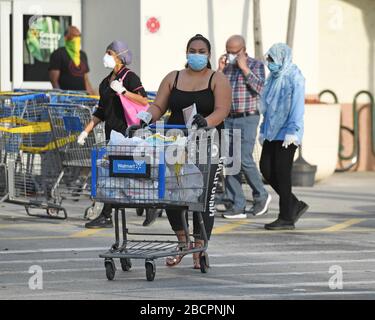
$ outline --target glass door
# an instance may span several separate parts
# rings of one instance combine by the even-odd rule
[[[0,1],[0,91],[8,91],[12,89],[11,76],[11,1]]]
[[[41,0],[13,0],[11,21],[12,19],[12,71],[13,89],[17,88],[30,89],[51,89],[52,87],[49,81],[48,70],[50,55],[58,48],[64,46],[64,34],[69,25],[74,25],[81,29],[81,0],[67,0],[63,1],[55,0],[51,1]]]

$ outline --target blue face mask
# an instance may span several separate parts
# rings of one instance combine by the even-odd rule
[[[187,62],[190,68],[195,71],[200,71],[204,69],[207,65],[208,61],[208,56],[204,54],[188,54],[187,57]]]
[[[269,62],[267,66],[271,73],[273,73],[277,72],[281,69],[281,65],[279,65],[274,62]]]

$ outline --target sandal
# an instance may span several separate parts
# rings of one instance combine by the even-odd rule
[[[193,269],[201,269],[200,262],[200,260],[201,252],[196,252],[194,253],[193,254]],[[202,248],[204,244],[202,241],[198,240],[197,240],[194,247],[197,248]]]
[[[173,256],[168,256],[166,259],[166,266],[171,267],[173,267],[177,265],[181,262],[183,258],[186,254],[187,253],[179,255]],[[192,245],[191,243],[188,250],[192,249]],[[178,249],[181,249],[179,248],[181,247],[177,246]]]
[[[181,262],[182,258],[186,255],[179,255],[175,256],[171,256],[166,258],[166,266],[169,267],[173,267],[177,265]]]

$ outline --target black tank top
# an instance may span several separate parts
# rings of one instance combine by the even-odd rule
[[[168,120],[168,124],[185,124],[183,114],[183,109],[190,106],[194,103],[196,104],[197,112],[198,113],[205,117],[209,116],[214,111],[215,101],[214,94],[211,88],[211,84],[214,73],[210,77],[207,89],[196,91],[184,91],[177,89],[177,83],[179,75],[179,71],[178,70],[174,83],[168,102],[168,109],[172,112]],[[217,126],[218,129],[222,127],[222,123],[221,125]]]

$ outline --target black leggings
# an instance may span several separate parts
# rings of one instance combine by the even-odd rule
[[[206,207],[206,211],[202,212],[202,216],[208,241],[210,238],[214,223],[214,219],[216,211],[215,204],[215,196],[217,184],[219,180],[220,174],[223,167],[222,161],[220,160],[219,164],[215,164],[211,165],[210,174],[207,186],[209,191],[207,199]],[[166,209],[167,216],[173,231],[183,231],[184,229],[182,217],[182,210],[178,209]],[[197,212],[193,212],[193,233],[196,239],[202,239],[202,236]],[[186,221],[188,218],[186,213]]]
[[[288,146],[288,148],[282,147],[282,141],[272,141],[264,140],[260,162],[260,169],[263,175],[263,176],[279,196],[279,207],[280,209],[279,218],[289,222],[293,222],[295,217],[295,209],[298,203],[298,200],[292,192],[291,174],[294,157],[297,147],[293,144]]]

